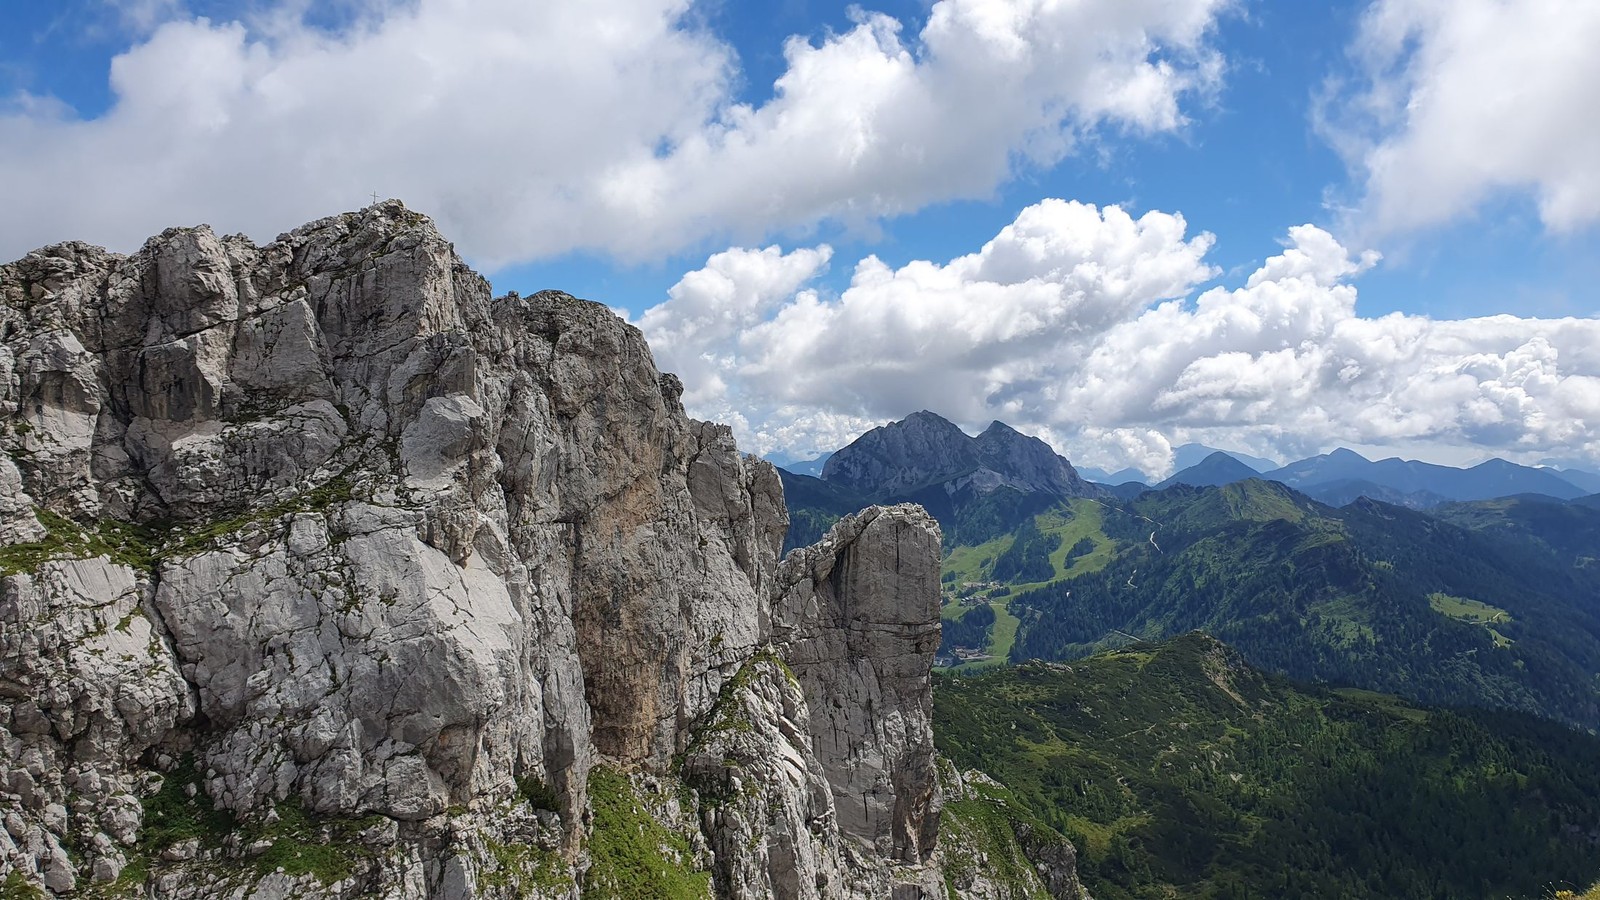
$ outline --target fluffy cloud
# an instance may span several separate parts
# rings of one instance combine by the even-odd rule
[[[640,259],[718,236],[752,236],[827,220],[868,221],[948,198],[987,194],[1020,164],[1049,165],[1096,128],[1152,133],[1181,126],[1183,97],[1216,87],[1222,64],[1208,43],[1214,18],[1228,0],[939,0],[920,34],[908,38],[894,18],[860,11],[852,28],[814,43],[791,38],[773,98],[757,107],[732,101],[739,75],[731,47],[690,22],[690,0],[600,0],[536,3],[514,0],[377,0],[349,5],[358,18],[336,31],[306,24],[304,0],[281,0],[247,22],[177,17],[112,61],[114,107],[87,121],[47,98],[21,95],[0,106],[0,194],[30,215],[0,219],[0,256],[9,258],[47,240],[81,236],[122,248],[171,223],[204,221],[265,235],[380,192],[429,210],[477,262],[490,266],[584,247]],[[169,9],[162,0],[122,0],[135,13]]]
[[[1364,177],[1367,195],[1360,215],[1374,234],[1392,233],[1448,221],[1501,191],[1532,191],[1546,227],[1563,232],[1594,222],[1600,215],[1600,117],[1593,116],[1594,86],[1600,82],[1600,5],[1586,0],[1376,0],[1366,13],[1352,51],[1361,77],[1332,100],[1325,129]]]
[[[692,413],[732,421],[748,448],[803,453],[840,446],[869,426],[927,407],[976,428],[995,417],[1042,435],[1085,464],[1167,469],[1173,444],[1194,440],[1270,455],[1296,456],[1345,443],[1403,448],[1408,445],[1453,446],[1534,458],[1556,452],[1600,458],[1600,320],[1497,317],[1449,321],[1397,314],[1365,319],[1357,313],[1354,278],[1377,261],[1376,253],[1353,255],[1325,231],[1310,225],[1291,228],[1284,248],[1235,289],[1215,288],[1190,296],[1217,272],[1205,262],[1210,235],[1188,236],[1182,217],[1154,211],[1134,219],[1118,208],[1050,200],[1029,208],[978,252],[943,263],[915,262],[895,270],[870,257],[858,263],[850,286],[835,298],[802,287],[826,258],[826,250],[728,251],[677,284],[668,300],[640,318],[664,368],[712,374],[692,397]]]
[[[746,330],[754,327],[794,297],[803,286],[822,271],[833,253],[825,244],[815,249],[804,249],[785,254],[776,245],[759,251],[736,248],[713,255],[704,267],[686,275],[668,291],[668,301],[647,311],[637,324],[649,333],[654,354],[673,361],[673,369],[685,383],[684,403],[699,408],[722,401],[728,394],[728,377],[736,377],[736,359],[719,351]],[[815,296],[807,292],[803,300],[812,301]]]

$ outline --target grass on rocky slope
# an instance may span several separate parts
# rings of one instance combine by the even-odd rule
[[[272,821],[241,821],[225,809],[217,808],[206,793],[193,756],[187,756],[164,777],[159,791],[143,800],[144,818],[137,845],[128,853],[128,864],[119,878],[104,889],[94,888],[90,895],[118,896],[142,893],[143,886],[166,849],[193,839],[205,850],[219,849],[230,835],[237,835],[244,845],[266,842],[266,849],[250,861],[236,861],[262,876],[281,869],[290,876],[311,875],[326,885],[346,879],[371,862],[374,854],[357,840],[360,831],[381,821],[381,817],[347,818],[321,816],[307,811],[297,797],[276,806]]]
[[[158,532],[147,527],[114,520],[102,520],[92,528],[85,528],[65,517],[39,507],[34,513],[47,532],[40,540],[0,547],[0,575],[14,575],[37,571],[44,563],[54,559],[81,559],[107,555],[114,561],[138,570],[148,570],[152,567],[155,547],[159,540]]]
[[[595,819],[587,846],[592,865],[584,877],[583,897],[606,900],[698,900],[711,895],[711,874],[694,869],[688,840],[659,822],[645,809],[627,776],[613,769],[597,766],[590,774],[589,792]]]
[[[13,870],[0,882],[0,900],[47,900],[48,896],[43,890],[29,882],[20,872]]]
[[[88,559],[102,556],[139,571],[151,571],[160,558],[188,556],[212,548],[217,542],[254,525],[270,522],[296,512],[320,511],[351,499],[352,485],[342,476],[280,501],[232,515],[197,523],[156,522],[137,524],[107,518],[86,526],[47,509],[36,508],[35,515],[47,533],[38,540],[0,547],[0,577],[35,572],[47,562],[60,559]]]
[[[943,857],[942,868],[950,898],[962,897],[979,877],[996,885],[1018,900],[1049,900],[1049,895],[1037,876],[1034,863],[1028,856],[1023,837],[1026,833],[1033,843],[1066,843],[1066,839],[1019,804],[1009,790],[996,783],[975,780],[960,788],[951,761],[941,758],[935,763],[939,768],[941,786],[947,798],[941,814],[939,842]]]

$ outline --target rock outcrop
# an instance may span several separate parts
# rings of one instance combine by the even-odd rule
[[[807,697],[831,699],[812,705],[809,728],[833,793],[840,828],[882,856],[908,863],[925,862],[933,850],[937,828],[932,746],[932,694],[928,674],[939,643],[939,532],[937,524],[917,506],[874,508],[839,521],[819,544],[789,554],[776,576],[782,589],[774,605],[772,634]]]
[[[786,514],[775,470],[738,452],[727,428],[686,419],[676,378],[657,372],[641,334],[600,306],[557,293],[496,298],[425,219],[393,201],[305,226],[264,247],[202,228],[168,230],[130,257],[75,243],[46,248],[0,269],[0,880],[61,894],[169,897],[558,897],[623,894],[638,871],[661,873],[652,883],[739,897],[941,896],[928,666],[938,637],[938,527],[915,507],[866,510],[780,565]]]

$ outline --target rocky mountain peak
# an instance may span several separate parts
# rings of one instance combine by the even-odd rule
[[[602,307],[558,292],[496,298],[426,218],[393,201],[299,227],[264,246],[203,227],[167,230],[128,257],[68,242],[0,267],[0,779],[0,874],[63,895],[128,878],[148,897],[560,897],[622,877],[591,844],[619,816],[631,824],[613,839],[723,896],[941,897],[928,671],[938,639],[938,527],[917,508],[869,509],[779,565],[787,517],[775,469],[738,452],[728,428],[686,418],[677,379],[657,371],[642,335]],[[971,439],[930,413],[878,440],[975,465]],[[338,866],[262,865],[311,844],[332,844]]]
[[[1062,497],[1101,496],[1104,492],[1080,478],[1069,462],[1039,438],[1023,434],[997,420],[974,439],[956,425],[932,412],[920,411],[902,420],[872,430],[830,457],[820,478],[875,499],[906,498],[935,485],[951,492],[969,489],[981,495],[1005,486],[1023,493],[1041,492]]]
[[[985,467],[1010,479],[1011,483],[1027,490],[1066,496],[1092,496],[1094,489],[1081,479],[1070,463],[1040,438],[1022,434],[1004,423],[996,421],[974,440]]]
[[[1159,490],[1179,483],[1199,486],[1218,486],[1259,477],[1259,473],[1227,452],[1215,451],[1198,463],[1178,472],[1156,485]]]
[[[980,457],[974,440],[953,423],[934,413],[925,410],[914,413],[902,420],[872,429],[829,458],[822,471],[822,479],[874,497],[906,496],[922,487],[968,474],[980,466]]]

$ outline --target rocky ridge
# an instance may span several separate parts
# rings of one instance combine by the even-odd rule
[[[85,896],[216,897],[513,897],[632,896],[937,897],[945,894],[930,719],[929,663],[938,641],[938,526],[916,507],[872,508],[839,522],[817,546],[777,559],[788,519],[773,467],[738,452],[727,428],[686,418],[676,378],[657,372],[642,336],[602,307],[555,292],[496,298],[425,218],[392,201],[304,226],[265,246],[199,228],[167,230],[131,257],[80,244],[55,245],[0,268],[0,861],[5,889]]]
[[[1090,497],[1106,499],[1106,491],[1081,479],[1070,463],[1038,438],[1025,435],[997,420],[975,438],[964,433],[957,425],[934,413],[920,410],[899,421],[871,430],[826,460],[820,479],[874,499],[918,496],[931,487],[951,496],[987,494],[1004,487],[1023,494],[1040,493],[1060,497]]]

